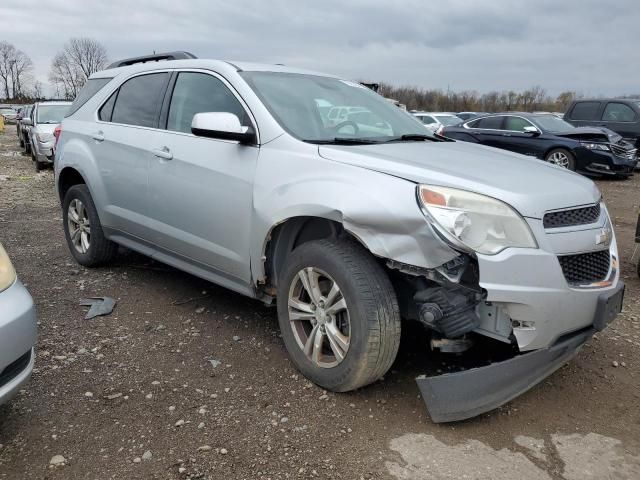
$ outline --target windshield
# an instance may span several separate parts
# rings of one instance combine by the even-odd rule
[[[283,128],[298,139],[309,142],[330,143],[337,140],[361,140],[371,143],[384,142],[407,135],[425,135],[425,130],[418,120],[392,103],[358,83],[314,75],[268,72],[242,72],[241,74]]]
[[[40,105],[37,110],[37,118],[36,123],[47,124],[56,124],[61,123],[64,117],[70,106],[71,105]]]
[[[437,120],[443,125],[446,126],[452,126],[460,124],[463,120],[460,118],[456,116],[452,115],[436,115]]]
[[[567,122],[561,119],[554,115],[544,115],[536,116],[532,119],[538,126],[542,128],[542,130],[559,133],[566,133],[571,131],[575,129],[575,127]]]

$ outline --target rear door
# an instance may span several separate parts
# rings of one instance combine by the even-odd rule
[[[564,119],[576,127],[595,126],[601,122],[601,114],[602,102],[598,101],[578,101],[573,106],[569,112],[565,115]]]
[[[503,130],[504,116],[497,115],[480,118],[467,124],[474,136],[481,144],[498,148],[503,148],[505,131]]]
[[[148,168],[153,156],[151,152],[152,146],[160,144],[162,133],[158,128],[160,108],[170,76],[169,72],[153,72],[135,76],[124,82],[109,98],[98,111],[99,122],[91,125],[92,129],[89,140],[103,185],[101,192],[103,196],[99,202],[102,206],[102,223],[106,226],[147,241],[152,237],[147,219],[149,214],[148,201]]]
[[[155,243],[199,267],[204,267],[227,279],[249,285],[251,279],[249,249],[254,174],[259,151],[258,146],[242,145],[235,141],[199,137],[191,134],[191,122],[197,112],[226,112],[236,114],[244,126],[255,126],[242,101],[225,80],[211,72],[195,71],[181,71],[172,80],[171,95],[167,95],[163,109],[163,123],[167,130],[152,146],[157,156],[152,158],[149,173],[149,213],[155,234]]]

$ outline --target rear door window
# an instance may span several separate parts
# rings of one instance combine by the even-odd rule
[[[489,117],[484,117],[477,120],[473,122],[472,128],[487,129],[494,130],[498,130],[502,129],[502,125],[504,117],[502,116],[493,116]]]
[[[633,110],[628,105],[621,103],[615,102],[611,102],[606,105],[602,117],[602,121],[615,122],[633,122],[636,116]]]
[[[163,96],[169,79],[169,74],[168,72],[140,75],[129,80],[120,86],[111,117],[111,122],[137,126],[158,128],[158,118]]]
[[[597,120],[597,114],[600,107],[600,102],[577,102],[570,113],[570,118],[573,120],[581,120],[590,121]]]
[[[424,124],[428,124],[437,123],[433,117],[429,116],[419,116],[419,118],[422,122]]]
[[[183,72],[178,75],[170,102],[166,129],[173,131],[191,133],[191,126],[193,118],[196,113],[209,112],[221,112],[232,113],[238,117],[242,125],[248,125],[249,120],[242,105],[221,80],[209,74],[190,72]]]

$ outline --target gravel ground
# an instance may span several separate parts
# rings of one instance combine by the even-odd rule
[[[327,393],[305,380],[290,364],[279,336],[275,310],[131,252],[123,252],[112,267],[90,270],[74,264],[65,244],[51,170],[37,174],[29,157],[20,154],[13,128],[0,135],[0,238],[37,303],[40,333],[34,377],[15,400],[0,408],[0,479],[115,479],[128,478],[279,479],[283,478],[384,479],[640,478],[640,285],[631,261],[640,176],[627,181],[598,181],[615,220],[624,277],[628,287],[623,315],[582,350],[576,359],[533,390],[488,415],[451,425],[435,425],[429,420],[413,379],[419,373],[445,368],[439,359],[428,356],[421,332],[406,330],[397,362],[382,382],[350,394]],[[118,299],[113,315],[84,321],[85,308],[78,305],[80,298],[104,295]]]

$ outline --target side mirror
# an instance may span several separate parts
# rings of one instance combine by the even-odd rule
[[[541,132],[535,127],[533,126],[525,126],[523,130],[525,132],[523,133],[528,133],[534,136],[539,136]]]
[[[192,133],[197,136],[227,140],[231,140],[246,144],[256,143],[256,137],[255,133],[251,127],[242,126],[239,119],[235,114],[224,112],[204,112],[195,114],[192,121],[191,128]]]
[[[29,126],[33,126],[33,123],[31,119],[32,118],[26,117],[21,120],[22,125]]]

